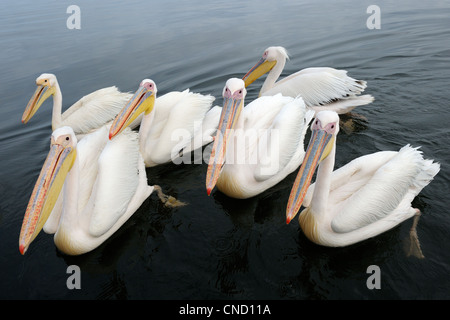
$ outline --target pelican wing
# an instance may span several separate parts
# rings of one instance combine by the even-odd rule
[[[338,100],[352,98],[364,91],[366,85],[366,81],[356,80],[346,75],[348,71],[335,69],[333,68],[324,67],[320,68],[306,68],[286,77],[279,81],[270,89],[262,93],[264,95],[273,95],[280,92],[284,95],[294,97],[301,95],[308,107],[314,106],[318,106],[334,102]]]
[[[183,149],[183,153],[187,153],[199,148],[207,144],[212,142],[216,133],[218,126],[222,109],[220,106],[215,106],[209,110],[206,114],[203,120],[201,128],[195,131],[193,139],[190,144]]]
[[[83,97],[62,114],[62,126],[71,126],[76,134],[89,132],[92,130],[97,129],[114,119],[126,103],[133,95],[129,93],[122,93],[114,86],[95,91]]]
[[[254,172],[255,180],[260,181],[266,180],[284,170],[288,170],[287,173],[291,172],[296,169],[303,159],[304,155],[304,137],[310,121],[314,115],[313,110],[306,111],[306,107],[301,97],[298,97],[285,105],[276,116],[271,126],[261,134],[258,143],[258,161]]]
[[[91,196],[95,182],[98,176],[99,164],[98,160],[108,142],[108,126],[102,126],[97,130],[84,136],[84,138],[79,141],[77,147],[78,151],[77,155],[79,159],[80,187],[78,199],[78,205],[81,211],[85,208]]]
[[[188,89],[182,92],[175,91],[170,92],[156,98],[154,108],[149,116],[151,125],[148,129],[148,132],[145,138],[144,158],[146,162],[146,165],[152,165],[164,163],[170,160],[170,152],[165,152],[164,147],[166,145],[166,141],[162,141],[161,138],[174,107],[178,104],[190,93]],[[155,150],[162,153],[162,155],[156,155]]]
[[[244,122],[244,126],[245,130],[265,130],[272,125],[274,120],[283,107],[290,102],[294,101],[294,98],[280,94],[277,94],[272,96],[263,96],[251,102],[243,108]]]
[[[349,112],[358,106],[370,104],[374,101],[374,97],[371,95],[360,95],[358,96],[354,96],[350,98],[338,100],[322,106],[321,105],[317,106],[311,106],[309,107],[317,113],[324,110],[332,110],[339,114],[344,114]]]
[[[409,204],[422,188],[428,184],[439,169],[438,165],[422,158],[421,152],[407,145],[398,152],[380,152],[360,158],[339,170],[336,176],[345,176],[345,180],[331,187],[335,190],[330,191],[329,208],[335,208],[337,213],[331,223],[332,230],[339,233],[349,232],[364,227],[389,216],[397,209],[404,199],[408,198],[408,205],[405,210],[409,209]],[[344,174],[350,170],[354,173],[349,176]],[[406,214],[408,212],[399,212]]]
[[[384,151],[362,156],[351,161],[344,166],[333,171],[331,175],[330,192],[329,196],[332,200],[332,203],[340,203],[348,198],[371,178],[375,171],[397,154],[395,151]],[[309,207],[313,196],[316,185],[316,183],[312,183],[309,188],[303,202],[303,207]]]
[[[128,206],[138,187],[139,181],[139,172],[138,168],[139,150],[138,134],[128,128],[110,141],[105,147],[98,160],[98,173],[90,201],[93,202],[92,214],[89,227],[89,233],[93,236],[99,237],[112,228],[112,227],[127,210]]]
[[[206,113],[210,110],[214,97],[190,92],[186,90],[182,92],[172,92],[161,97],[156,100],[155,111],[155,117],[153,123],[156,129],[152,130],[149,142],[154,144],[150,155],[151,159],[154,163],[164,163],[168,161],[178,154],[185,147],[190,143],[196,132],[202,129],[202,123]]]

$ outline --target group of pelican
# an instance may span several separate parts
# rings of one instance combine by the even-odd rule
[[[40,230],[54,235],[55,246],[65,254],[76,255],[88,252],[99,246],[124,224],[155,189],[163,201],[170,203],[158,186],[149,186],[145,168],[170,162],[176,157],[213,142],[206,176],[206,191],[209,196],[214,188],[230,197],[242,199],[253,197],[274,186],[300,167],[289,197],[286,212],[286,222],[290,223],[303,205],[305,209],[299,214],[300,227],[310,240],[321,245],[335,247],[351,245],[382,233],[411,217],[419,218],[420,210],[411,207],[412,200],[430,182],[440,169],[439,163],[424,159],[418,149],[407,145],[398,151],[383,151],[358,158],[335,171],[336,136],[339,131],[339,114],[348,113],[355,107],[370,104],[374,97],[361,94],[367,86],[366,82],[348,77],[347,71],[330,68],[306,68],[277,81],[289,56],[283,47],[268,47],[260,60],[242,77],[227,80],[222,93],[223,107],[213,106],[214,97],[188,91],[174,91],[158,97],[156,83],[150,79],[144,79],[134,94],[119,92],[116,87],[101,89],[86,96],[62,113],[62,95],[55,75],[43,74],[36,79],[37,88],[23,114],[22,122],[26,123],[46,99],[53,95],[52,131],[50,149],[29,201],[20,233],[19,248],[23,255]],[[245,105],[246,88],[267,73],[258,98]],[[420,248],[415,230],[416,220],[411,231],[414,247],[421,257]],[[172,137],[178,128],[188,134],[181,142]],[[305,152],[304,140],[309,127],[312,132]],[[316,183],[310,183],[317,168]]]

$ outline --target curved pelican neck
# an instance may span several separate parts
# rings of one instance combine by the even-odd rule
[[[156,107],[156,105],[155,105],[152,112],[143,115],[139,130],[139,137],[140,151],[144,158],[145,160],[145,156],[146,143],[148,139],[152,126],[153,121],[155,116],[155,112],[157,112]]]
[[[226,154],[225,165],[227,162],[236,164],[241,163],[242,159],[239,159],[243,147],[241,144],[242,142],[246,142],[246,140],[242,140],[240,137],[245,136],[245,129],[246,131],[245,124],[244,116],[245,106],[245,96],[242,100],[242,108],[238,117],[237,118],[233,128],[231,131],[227,141],[226,151],[225,152]],[[227,168],[230,166],[223,166]]]
[[[55,85],[55,92],[53,96],[53,101],[52,122],[52,129],[54,130],[58,128],[62,125],[62,95],[58,82],[56,82]]]
[[[328,211],[328,200],[330,191],[331,181],[331,175],[333,171],[335,162],[336,143],[336,139],[334,139],[333,145],[332,149],[329,154],[319,165],[317,172],[314,190],[310,206],[311,210],[316,217],[316,218],[321,219],[325,218]]]
[[[235,131],[237,129],[244,129],[244,119],[245,101],[245,96],[242,100],[242,108],[238,118],[234,127]]]
[[[75,229],[79,222],[78,217],[79,209],[78,205],[79,201],[79,166],[78,155],[74,161],[73,165],[71,169],[68,173],[66,178],[62,192],[64,192],[63,196],[63,211],[60,220],[60,224],[57,230],[66,229]]]
[[[276,61],[277,61],[275,65],[272,70],[271,70],[267,76],[266,80],[264,82],[262,87],[260,91],[260,94],[272,88],[275,84],[277,80],[280,76],[284,68],[287,59],[279,57]]]

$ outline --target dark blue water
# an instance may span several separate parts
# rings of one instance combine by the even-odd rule
[[[449,210],[450,108],[448,97],[450,56],[450,5],[448,1],[376,1],[276,1],[175,1],[31,1],[0,3],[0,223],[0,299],[389,299],[450,299],[450,214]],[[259,196],[246,200],[231,199],[217,191],[208,198],[205,188],[206,164],[178,165],[170,164],[147,170],[150,184],[159,184],[167,192],[190,204],[184,208],[166,209],[153,194],[123,227],[101,247],[84,256],[68,257],[58,252],[51,236],[43,233],[38,236],[24,257],[18,251],[18,238],[26,205],[48,150],[51,130],[51,102],[46,102],[27,125],[21,124],[21,116],[35,88],[35,78],[44,72],[56,73],[63,93],[63,109],[67,108],[84,95],[103,87],[116,85],[123,91],[134,91],[143,78],[152,78],[157,84],[159,93],[187,89],[216,96],[216,104],[222,104],[220,95],[227,78],[243,75],[259,58],[265,48],[272,45],[287,47],[291,57],[283,71],[284,76],[305,67],[328,66],[348,70],[350,75],[368,82],[367,92],[375,97],[375,103],[356,109],[368,122],[355,123],[354,131],[339,133],[336,167],[359,156],[381,150],[397,150],[407,144],[420,147],[425,156],[441,163],[441,172],[412,203],[423,212],[418,227],[418,233],[425,259],[408,258],[403,247],[413,221],[408,221],[377,237],[346,248],[324,248],[311,243],[302,233],[297,223],[285,224],[285,209],[295,173]],[[81,10],[81,30],[71,30],[66,27],[67,6],[77,4]],[[81,290],[69,290],[66,285],[68,265],[78,265],[81,270]],[[366,9],[373,3],[381,8],[381,29],[368,29]],[[368,290],[366,269],[375,264],[381,269],[381,289]],[[258,80],[249,90],[247,101],[257,97],[262,80]]]

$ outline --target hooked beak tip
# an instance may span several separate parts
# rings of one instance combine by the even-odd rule
[[[212,189],[211,188],[207,188],[207,195],[210,196]]]
[[[19,250],[22,255],[24,255],[26,251],[27,248],[22,244],[19,245]]]
[[[292,209],[293,208],[288,208],[286,216],[286,224],[289,224],[293,219],[296,215],[297,214],[296,212],[294,213]]]

